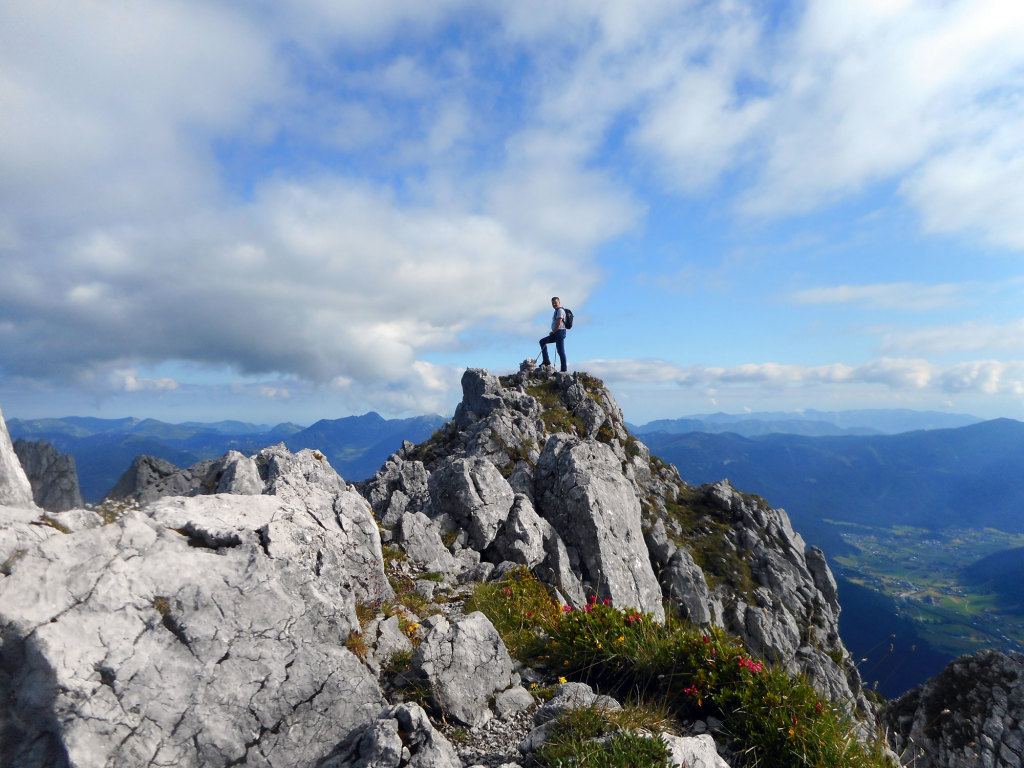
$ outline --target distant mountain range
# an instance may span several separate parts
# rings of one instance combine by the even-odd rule
[[[809,437],[782,433],[748,438],[733,433],[643,434],[651,452],[676,465],[684,479],[696,485],[728,478],[737,489],[757,493],[787,510],[795,526],[807,539],[824,547],[837,544],[835,530],[821,522],[825,518],[879,526],[908,525],[929,529],[988,526],[1010,532],[1024,532],[1024,423],[1009,419],[998,419],[953,429],[924,430],[891,435]]]
[[[732,433],[749,437],[773,434],[789,434],[815,436],[894,434],[911,431],[963,427],[983,421],[975,416],[931,411],[917,411],[905,409],[869,409],[838,411],[819,411],[810,409],[798,412],[768,412],[737,414],[716,413],[653,421],[639,426],[630,425],[630,430],[639,436],[660,432],[679,434],[693,432],[716,433]]]
[[[362,480],[372,475],[405,440],[419,442],[426,439],[446,421],[439,415],[387,420],[372,412],[364,415],[319,421],[306,428],[288,422],[274,426],[232,421],[171,424],[152,419],[106,419],[74,417],[27,420],[12,418],[6,421],[12,439],[45,440],[62,452],[74,455],[83,499],[88,502],[98,503],[115,484],[137,455],[153,455],[183,468],[202,460],[219,457],[233,449],[249,455],[269,445],[284,442],[289,449],[315,448],[323,452],[336,470],[348,481]]]

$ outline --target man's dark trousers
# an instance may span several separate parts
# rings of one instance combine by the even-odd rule
[[[564,344],[565,338],[567,333],[565,329],[558,329],[540,341],[544,365],[550,365],[550,361],[546,345],[554,342],[561,365],[560,371],[567,372],[567,365]]]

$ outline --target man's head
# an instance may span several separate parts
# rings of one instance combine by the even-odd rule
[[[557,309],[560,307],[560,301],[559,297],[552,297],[551,299],[551,303],[554,308]]]

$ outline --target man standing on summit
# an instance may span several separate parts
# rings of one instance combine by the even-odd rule
[[[544,365],[551,365],[546,345],[554,342],[560,361],[560,371],[567,372],[567,365],[564,344],[567,331],[566,312],[561,306],[559,297],[552,297],[551,302],[554,312],[551,327],[551,334],[541,339],[540,343]]]

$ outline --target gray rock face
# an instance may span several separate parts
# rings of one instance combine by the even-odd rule
[[[31,485],[34,500],[37,505],[49,511],[58,512],[84,507],[84,503],[80,491],[74,457],[68,454],[62,454],[44,440],[30,441],[19,439],[14,444],[14,449]]]
[[[447,573],[455,573],[459,568],[456,560],[444,545],[438,528],[425,514],[410,511],[401,517],[396,539],[402,544],[407,556],[424,565],[426,570]]]
[[[954,660],[943,672],[888,705],[883,714],[885,724],[891,731],[895,749],[904,764],[927,768],[965,768],[979,766],[987,768],[1019,768],[1024,762],[1024,654],[988,650]]]
[[[264,484],[255,461],[237,451],[231,450],[225,456],[213,464],[204,479],[204,486],[210,493],[226,493],[242,495],[257,495],[264,492]]]
[[[1,411],[0,412],[0,505],[23,507],[34,507],[32,488],[21,464],[15,452]]]
[[[30,766],[228,765],[307,766],[325,756],[354,725],[367,721],[383,704],[376,681],[342,643],[355,626],[354,591],[344,589],[331,569],[317,570],[316,558],[274,557],[264,548],[262,533],[279,524],[269,536],[271,554],[278,540],[294,541],[312,530],[295,509],[290,520],[279,520],[282,506],[270,497],[216,497],[171,500],[151,517],[131,511],[115,524],[66,535],[46,528],[46,538],[24,549],[0,584],[0,630],[3,634],[1,695],[6,713],[4,755],[8,764]]]
[[[523,494],[517,494],[503,527],[493,542],[496,558],[500,561],[508,561],[523,565],[531,569],[540,564],[545,558],[544,540],[553,534],[552,527],[537,514],[529,498]]]
[[[463,376],[463,399],[452,422],[420,446],[405,445],[363,489],[377,513],[398,521],[412,509],[436,520],[448,516],[462,529],[477,525],[476,534],[459,533],[458,555],[478,551],[484,563],[514,562],[526,565],[572,607],[583,607],[590,592],[609,599],[618,607],[635,607],[662,617],[662,599],[671,600],[692,622],[717,625],[740,637],[753,653],[783,664],[793,673],[805,673],[820,692],[858,714],[871,715],[872,707],[862,693],[859,675],[838,634],[839,606],[833,577],[820,550],[808,549],[782,510],[771,509],[763,500],[737,493],[726,481],[699,489],[686,486],[675,469],[650,456],[647,447],[629,435],[613,395],[597,380],[585,374],[562,374],[527,370],[500,379],[483,370],[468,369]],[[453,467],[467,468],[460,481],[467,494],[475,474],[493,476],[495,468],[517,496],[504,521],[495,528],[493,516],[475,516],[480,503],[465,504],[458,512],[435,491],[452,483]],[[467,565],[459,574],[460,582],[484,571]],[[433,491],[428,500],[417,486]]]
[[[114,500],[132,500],[145,504],[165,496],[180,496],[191,495],[200,492],[203,481],[214,462],[210,461],[201,462],[186,469],[180,469],[169,462],[152,456],[140,455],[135,458],[129,468],[105,497]]]
[[[506,519],[513,503],[514,493],[506,480],[492,463],[484,459],[470,459],[458,458],[444,464],[430,475],[429,488],[434,514],[450,514],[457,524],[469,532],[469,545],[480,551],[486,549],[492,542]]]
[[[428,682],[434,702],[445,714],[470,727],[482,724],[492,716],[489,704],[491,697],[512,685],[513,664],[505,647],[490,621],[481,612],[474,612],[453,623],[438,617],[427,635],[413,653],[413,670]]]
[[[365,727],[355,730],[329,759],[317,767],[322,768],[462,768],[462,763],[453,747],[431,724],[425,712],[417,704],[403,704],[386,709],[380,713],[376,720]]]
[[[681,609],[682,616],[695,624],[703,625],[714,622],[721,623],[721,608],[712,597],[702,570],[697,566],[689,552],[684,549],[678,549],[669,560],[662,578],[667,587],[669,599],[674,600]]]
[[[368,722],[385,706],[377,681],[344,644],[350,632],[358,629],[356,601],[375,602],[394,596],[384,574],[379,537],[367,502],[343,482],[316,451],[289,452],[280,445],[258,454],[267,478],[262,495],[219,494],[163,498],[106,526],[94,518],[59,528],[34,524],[39,511],[4,507],[0,536],[0,562],[6,563],[0,586],[0,729],[4,733],[3,762],[30,768],[56,766],[212,765],[309,766],[321,760],[355,727]],[[228,488],[252,481],[244,459],[231,456]]]
[[[633,608],[650,613],[659,621],[664,619],[660,587],[652,569],[642,531],[640,504],[633,487],[622,473],[621,465],[610,448],[602,443],[555,435],[549,439],[538,463],[535,479],[536,497],[548,520],[566,543],[578,551],[584,576],[598,597],[611,600],[616,607]]]

